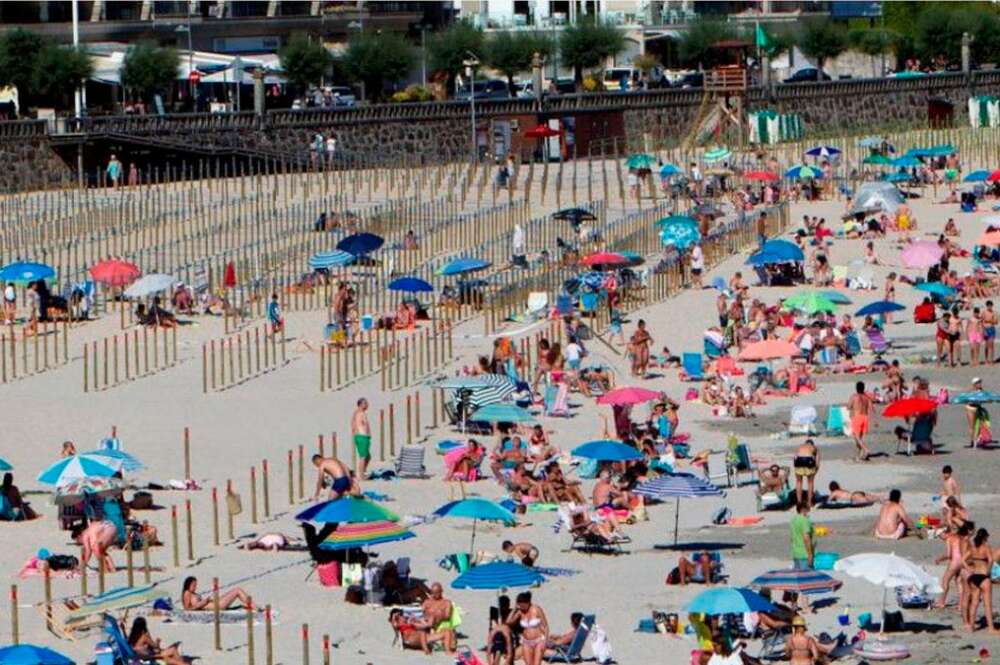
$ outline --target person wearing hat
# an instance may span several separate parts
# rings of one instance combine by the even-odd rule
[[[989,414],[981,404],[975,403],[969,403],[965,405],[967,421],[969,428],[970,447],[975,448],[978,441],[984,441],[990,439],[990,423]],[[972,387],[973,391],[983,391],[982,379],[979,376],[972,379]]]
[[[805,619],[797,614],[792,620],[792,633],[786,640],[786,656],[790,661],[790,665],[814,665],[820,661],[821,656],[817,641],[806,632],[807,625]]]

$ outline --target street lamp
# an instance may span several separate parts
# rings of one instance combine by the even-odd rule
[[[189,56],[188,59],[189,71],[188,75],[189,91],[189,95],[192,101],[192,107],[196,112],[196,89],[191,74],[194,70],[193,65],[192,31],[190,9],[189,9],[186,25],[180,25],[175,28],[176,33],[187,32],[188,52]]]
[[[474,77],[475,73],[475,68],[479,66],[480,62],[471,52],[466,52],[470,57],[463,62],[467,76],[470,78],[470,102],[472,135],[472,152],[474,160],[478,160],[478,155],[476,130],[475,107],[474,99],[475,97]]]

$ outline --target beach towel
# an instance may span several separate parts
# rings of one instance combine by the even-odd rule
[[[195,611],[180,609],[175,609],[163,615],[165,622],[196,624],[214,624],[214,612],[209,610],[201,610]],[[219,611],[220,623],[229,624],[245,624],[247,620],[247,609],[238,608]],[[263,609],[254,609],[254,624],[259,625],[264,619]],[[271,611],[272,623],[277,619],[278,613],[275,609]]]

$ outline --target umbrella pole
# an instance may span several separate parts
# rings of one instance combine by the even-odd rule
[[[474,544],[476,532],[477,519],[473,519],[473,525],[472,534],[470,544],[470,550],[469,555],[472,556],[474,552]]]
[[[882,606],[881,610],[880,625],[880,637],[884,632],[885,615],[886,605],[887,591],[887,587],[883,586]]]
[[[678,535],[679,513],[679,497],[675,497],[675,522],[674,539],[673,544],[676,549],[678,542]]]

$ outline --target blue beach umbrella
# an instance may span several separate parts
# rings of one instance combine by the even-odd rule
[[[296,520],[326,523],[358,523],[382,521],[398,522],[400,518],[391,511],[372,501],[349,496],[321,502],[310,507],[296,515]]]
[[[473,520],[473,526],[469,552],[473,552],[476,533],[476,525],[479,520],[499,522],[507,526],[516,525],[516,515],[494,502],[480,498],[469,498],[447,503],[434,511],[434,516],[443,517],[464,518]]]
[[[886,182],[895,183],[906,182],[911,180],[911,176],[904,172],[897,172],[893,173],[885,174],[881,179]]]
[[[692,222],[681,221],[677,221],[662,226],[660,232],[660,239],[664,246],[674,245],[679,251],[683,251],[699,242],[701,238],[701,234],[697,224]]]
[[[600,462],[615,462],[637,460],[643,459],[642,454],[634,448],[614,440],[596,440],[579,445],[570,452],[573,456],[596,460]]]
[[[355,256],[360,256],[368,254],[380,248],[384,243],[384,239],[374,234],[365,232],[351,235],[340,240],[337,245],[337,249],[347,252]]]
[[[472,567],[458,577],[451,583],[451,587],[455,589],[488,590],[536,586],[545,581],[542,574],[533,569],[518,563],[498,561]]]
[[[657,227],[662,228],[678,223],[691,224],[698,225],[698,220],[691,216],[687,215],[670,215],[659,220],[655,223]]]
[[[37,480],[43,483],[58,486],[74,480],[89,477],[111,477],[122,470],[122,463],[102,454],[90,453],[85,453],[64,458],[53,464],[46,469],[38,476]]]
[[[785,177],[795,179],[822,179],[823,175],[821,170],[807,165],[796,165],[785,172]]]
[[[809,149],[805,154],[816,157],[832,157],[840,155],[842,151],[838,148],[831,146],[819,146]]]
[[[977,170],[970,173],[963,178],[963,182],[982,182],[986,181],[992,171],[984,170]]]
[[[804,255],[801,249],[791,242],[784,240],[770,240],[765,242],[762,248],[748,258],[747,264],[752,265],[763,265],[773,263],[779,263],[800,261],[804,261]]]
[[[679,502],[681,498],[721,497],[723,493],[718,487],[702,478],[689,474],[673,474],[661,476],[638,485],[635,489],[635,493],[648,498],[662,501],[669,498],[675,498],[675,523],[673,545],[676,546],[678,541],[679,511]]]
[[[55,277],[55,270],[51,267],[45,264],[33,262],[14,262],[0,269],[0,280],[23,285],[38,280],[49,280]]]
[[[778,610],[775,606],[760,595],[748,589],[727,587],[728,588],[715,588],[706,590],[693,599],[684,609],[690,613],[699,613],[709,615],[742,614],[748,612],[772,612]]]
[[[844,294],[836,290],[823,290],[818,293],[831,302],[840,305],[847,305],[852,304],[852,300]]]
[[[859,309],[854,316],[875,316],[898,311],[902,311],[906,309],[904,306],[894,302],[882,300],[871,303]]]
[[[351,264],[355,261],[356,257],[347,251],[335,250],[330,252],[321,252],[313,255],[309,260],[309,267],[314,270],[344,267]]]
[[[939,282],[924,282],[913,286],[915,290],[923,291],[943,298],[948,297],[956,293],[955,289]]]
[[[655,165],[656,161],[654,157],[647,154],[634,154],[629,157],[626,162],[626,166],[631,169],[648,169]]]
[[[420,292],[433,292],[433,286],[424,280],[410,276],[398,278],[389,283],[387,289],[395,291],[400,291],[413,293]]]
[[[13,469],[13,466],[4,459],[0,458],[0,471],[9,471]]]
[[[0,665],[74,665],[74,661],[59,653],[48,648],[27,644],[16,645],[0,648]]]
[[[484,269],[490,266],[490,262],[482,259],[474,258],[460,258],[452,261],[441,267],[437,272],[439,275],[446,276],[457,275]]]
[[[665,164],[660,168],[659,173],[661,177],[670,177],[682,173],[681,169],[675,165],[667,163],[669,164]]]
[[[483,406],[468,418],[472,421],[494,423],[535,423],[536,421],[533,415],[522,407],[512,404],[494,403]]]
[[[963,404],[983,404],[1000,402],[1000,394],[994,392],[982,390],[968,392],[962,393],[950,399],[950,403]]]
[[[120,462],[122,466],[122,470],[129,473],[135,472],[145,468],[143,463],[136,457],[122,450],[117,440],[109,438],[103,440],[99,443],[98,448],[90,452],[90,454],[107,457]]]
[[[900,157],[892,160],[891,164],[898,168],[910,168],[922,166],[922,162],[913,154],[908,153]]]

